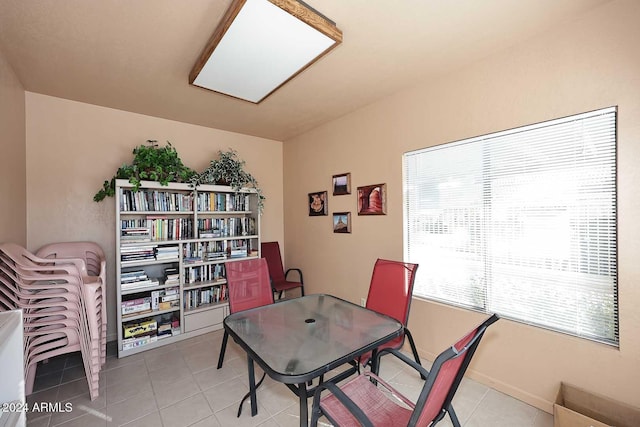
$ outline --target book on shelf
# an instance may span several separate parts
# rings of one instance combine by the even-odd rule
[[[157,341],[157,334],[147,335],[139,337],[135,337],[123,339],[122,344],[122,350],[129,350],[133,349],[153,343]]]
[[[126,225],[129,221],[125,220],[122,225],[120,239],[122,244],[136,243],[151,242],[151,230],[147,227],[136,227],[132,226],[130,227]]]
[[[155,246],[130,246],[126,247],[120,248],[120,259],[123,264],[132,263],[145,260],[153,260],[155,257]]]
[[[157,332],[158,338],[163,338],[167,337],[172,336],[172,328],[171,321],[168,322],[159,324]]]
[[[173,259],[178,260],[179,256],[179,251],[177,247],[173,248],[174,247],[170,248],[164,248],[160,249],[160,247],[156,252],[156,259],[158,260]]]
[[[169,267],[164,269],[164,284],[167,285],[179,285],[180,279],[179,272],[177,268],[171,267]]]
[[[154,310],[158,310],[159,306],[161,291],[152,291],[151,294],[151,309]]]
[[[149,251],[153,252],[156,247],[157,249],[157,245],[146,245],[142,246],[129,246],[121,248],[120,247],[120,252],[123,253],[149,252]]]
[[[141,314],[148,311],[151,311],[151,297],[144,297],[130,300],[122,301],[121,304],[122,315],[127,316]]]
[[[172,295],[164,295],[159,298],[161,298],[161,302],[165,302],[178,300],[179,296],[178,294],[174,294]]]
[[[127,291],[130,290],[139,289],[156,286],[160,284],[158,280],[149,279],[143,280],[131,282],[125,282],[121,283],[121,290]]]
[[[177,299],[173,301],[159,302],[159,310],[168,310],[173,309],[179,307],[179,300]]]
[[[247,256],[247,252],[246,248],[242,249],[232,249],[230,252],[229,257],[232,258],[236,258],[245,257]]]
[[[136,271],[121,272],[121,279],[122,281],[129,280],[146,279],[147,278],[147,274],[145,270],[134,270]]]
[[[123,326],[123,334],[124,338],[138,337],[149,333],[156,330],[158,328],[156,319],[150,319],[145,321],[130,323]]]
[[[209,287],[190,290],[184,292],[184,300],[183,304],[185,309],[193,309],[205,305],[219,302],[227,299],[227,288],[225,284],[220,285],[216,285]]]

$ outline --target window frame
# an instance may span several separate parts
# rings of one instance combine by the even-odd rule
[[[414,297],[457,307],[485,313],[496,312],[502,316],[515,321],[586,339],[618,347],[620,342],[619,331],[620,327],[619,322],[619,314],[618,259],[619,255],[618,232],[618,205],[617,182],[618,178],[617,163],[617,106],[597,110],[565,117],[533,124],[471,138],[425,148],[410,151],[403,154],[403,241],[404,261],[409,262],[420,263],[426,266],[419,270],[416,279],[416,286],[414,288]],[[413,221],[419,221],[420,218],[411,218],[417,213],[411,211],[411,204],[416,202],[407,199],[416,195],[411,192],[418,192],[410,187],[419,185],[411,181],[410,161],[415,161],[416,156],[439,152],[452,148],[463,150],[467,148],[473,149],[474,144],[483,147],[480,151],[486,150],[485,144],[489,145],[502,138],[513,144],[520,140],[526,141],[531,132],[541,132],[541,129],[551,129],[557,125],[565,125],[576,122],[582,123],[594,117],[601,117],[603,121],[611,118],[613,124],[607,123],[611,128],[606,128],[611,132],[612,127],[613,141],[611,142],[611,134],[607,134],[606,138],[608,138],[607,144],[612,145],[611,152],[607,154],[613,157],[613,166],[609,166],[610,159],[601,164],[602,169],[609,168],[611,176],[606,178],[613,181],[611,192],[611,212],[606,213],[613,216],[613,223],[608,226],[608,229],[612,230],[609,236],[609,243],[613,240],[612,256],[608,258],[608,270],[609,274],[601,274],[599,266],[594,268],[599,272],[595,273],[589,270],[586,275],[591,276],[603,276],[612,282],[607,285],[612,287],[612,295],[611,300],[601,300],[595,301],[604,304],[612,304],[613,307],[602,305],[598,309],[602,312],[607,314],[601,314],[602,318],[598,317],[593,319],[602,321],[608,331],[600,335],[595,335],[590,333],[580,332],[579,320],[577,322],[576,332],[531,320],[532,319],[515,314],[513,309],[511,312],[505,312],[504,309],[496,310],[491,303],[491,298],[486,298],[486,295],[496,286],[492,283],[486,283],[478,288],[486,294],[482,306],[467,303],[466,301],[459,302],[448,299],[439,298],[437,294],[421,292],[420,278],[430,274],[429,269],[429,260],[418,259],[410,254],[410,246],[412,243],[412,225]],[[591,277],[584,278],[585,282],[576,288],[580,291],[587,295],[592,291],[586,291],[590,286],[599,287],[598,283],[591,285]],[[483,177],[482,182],[490,182],[489,186],[495,185],[491,178],[484,177],[489,169],[488,175],[491,177],[493,171],[488,167],[483,164],[481,167]],[[488,251],[480,256],[485,269],[489,258],[495,257],[495,253]],[[480,234],[491,233],[490,227],[483,223]],[[549,164],[554,163],[547,160],[540,164],[544,164],[543,173],[548,173],[545,168],[549,168]],[[576,302],[577,311],[585,310],[583,302]],[[581,176],[581,179],[589,180],[584,176],[597,175],[589,170],[588,175]],[[520,142],[524,148],[520,147],[516,148],[525,151],[529,148],[524,143]],[[490,210],[497,204],[491,201],[488,205]],[[586,139],[580,140],[584,151],[584,142],[589,137],[580,136]],[[495,229],[494,234],[484,237],[488,240],[492,238],[495,239]],[[490,188],[488,198],[491,199],[494,190]],[[571,272],[574,276],[585,275],[580,272]],[[488,219],[483,217],[482,221],[487,222],[494,220],[490,217]],[[601,290],[602,295],[608,296],[608,290]],[[580,174],[580,168],[576,167],[573,173]],[[568,223],[567,227],[571,232],[573,223]],[[609,316],[609,311],[612,307],[614,313]],[[468,292],[473,287],[465,285]],[[485,246],[490,246],[486,241],[481,244]],[[599,230],[602,225],[598,225],[594,228]],[[422,236],[426,236],[430,233],[424,232]],[[484,281],[489,280],[486,276],[483,276]],[[581,260],[584,255],[581,255],[577,257]],[[487,200],[483,199],[483,203],[487,204]],[[518,178],[517,174],[513,173],[514,177]],[[596,214],[595,218],[602,220]],[[582,229],[579,233],[586,233]],[[590,323],[597,323],[591,319]],[[550,286],[545,283],[540,289],[544,286]],[[550,271],[557,271],[553,269],[547,269]],[[592,225],[587,225],[587,228],[592,227]],[[487,275],[491,278],[491,272]],[[562,310],[562,308],[556,308],[556,310]],[[548,288],[553,291],[555,288]],[[493,268],[489,266],[489,271]],[[484,163],[493,163],[490,161]],[[433,203],[437,205],[438,201]],[[435,207],[433,210],[438,211]],[[594,302],[590,300],[587,302]],[[460,161],[463,162],[464,158]]]

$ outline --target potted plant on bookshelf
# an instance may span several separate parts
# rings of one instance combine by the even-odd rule
[[[133,186],[133,191],[138,191],[142,180],[158,181],[161,185],[166,185],[170,182],[189,182],[196,175],[196,171],[185,166],[180,159],[176,150],[169,141],[165,147],[158,146],[157,140],[147,140],[147,145],[141,145],[133,149],[134,159],[132,164],[123,164],[117,171],[110,181],[105,180],[101,189],[94,195],[93,200],[97,202],[101,201],[106,197],[113,197],[115,193],[115,179],[128,179]]]
[[[226,151],[218,150],[218,158],[211,161],[209,166],[204,170],[191,178],[191,183],[195,185],[208,184],[227,185],[237,192],[244,188],[252,188],[256,190],[258,197],[258,209],[261,213],[263,209],[265,197],[264,197],[256,179],[244,169],[245,161],[240,159],[237,152],[233,148]]]

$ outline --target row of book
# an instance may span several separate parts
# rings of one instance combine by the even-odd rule
[[[211,264],[209,265],[204,265],[191,267],[187,266],[185,269],[185,283],[190,284],[200,282],[208,282],[224,280],[225,276],[225,269],[224,264]]]
[[[126,291],[151,287],[160,285],[160,280],[156,278],[150,278],[145,270],[139,270],[125,271],[121,272],[120,279],[121,283],[120,284],[122,290]],[[169,267],[164,269],[164,285],[179,285],[180,281],[179,272],[177,268]]]
[[[184,212],[193,211],[193,196],[191,192],[184,193],[152,190],[144,190],[134,191],[120,188],[120,207],[121,211],[128,212],[160,211],[163,212]]]
[[[152,278],[150,278],[144,270],[134,270],[136,271],[121,272],[120,278],[121,282],[121,289],[125,291],[155,286],[159,285],[159,280]]]
[[[227,287],[226,283],[221,285],[218,285],[207,288],[201,288],[184,292],[184,309],[193,309],[205,305],[227,300]]]
[[[131,222],[129,221],[123,221],[121,228],[121,233],[120,237],[121,243],[134,243],[151,242],[151,231],[149,227],[145,226],[135,226],[123,224],[126,222]]]
[[[193,220],[190,218],[173,218],[151,217],[147,217],[147,222],[150,232],[150,237],[152,241],[172,240],[188,239],[193,237]]]
[[[171,218],[156,216],[148,216],[143,219],[129,219],[121,220],[120,228],[121,232],[121,243],[133,243],[155,241],[173,240],[188,239],[193,237],[193,220],[190,218]]]
[[[248,211],[250,210],[249,195],[237,193],[234,194],[230,193],[198,193],[197,198],[197,203],[196,203],[198,211]]]
[[[174,308],[179,307],[179,287],[172,287],[161,290],[153,291],[151,293],[151,310],[168,310]]]
[[[125,300],[121,302],[121,312],[123,317],[130,316],[134,316],[155,311],[167,310],[179,307],[179,287],[172,287],[160,290],[152,291],[150,296],[141,296],[137,298],[135,296],[131,299]]]
[[[234,217],[232,218],[210,218],[198,219],[197,226],[199,231],[198,234],[200,238],[232,237],[241,236],[254,235],[256,232],[256,219],[249,217]]]
[[[180,250],[178,245],[165,246],[149,245],[143,246],[127,246],[120,249],[121,263],[124,265],[137,263],[143,261],[177,261],[179,258]]]
[[[164,277],[165,281],[164,284],[167,285],[179,285],[180,281],[180,279],[179,272],[177,268],[169,267],[164,269]]]
[[[190,263],[221,259],[226,258],[226,249],[223,241],[209,241],[207,242],[193,242],[185,244],[183,248],[183,258],[186,263]]]
[[[122,264],[133,263],[141,261],[148,261],[155,260],[155,252],[158,245],[147,245],[145,246],[133,246],[125,247],[121,248],[120,253],[121,260]]]
[[[156,248],[155,255],[156,260],[160,261],[167,260],[176,260],[179,258],[180,250],[178,246],[160,246]]]
[[[123,350],[129,350],[150,344],[164,338],[177,335],[181,333],[179,320],[177,316],[169,314],[164,315],[133,322],[123,324]]]

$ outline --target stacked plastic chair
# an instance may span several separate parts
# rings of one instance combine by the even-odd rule
[[[80,351],[92,401],[99,395],[98,375],[106,354],[106,301],[104,295],[104,275],[105,265],[102,250],[95,244],[96,259],[103,258],[96,264],[85,256],[45,258],[36,256],[20,246],[12,243],[0,244],[0,309],[22,309],[24,317],[24,331],[25,391],[27,395],[32,393],[36,370],[38,362],[63,354]]]
[[[101,247],[94,242],[83,241],[85,242],[64,242],[48,244],[42,247],[36,252],[36,256],[49,259],[53,258],[60,259],[79,258],[83,260],[85,269],[82,272],[84,283],[94,283],[99,279],[102,284],[100,297],[102,302],[106,303],[106,257]],[[101,314],[100,319],[101,328],[100,335],[100,353],[101,365],[105,364],[106,356],[107,314],[106,309],[100,310]],[[99,301],[93,301],[97,304]]]

